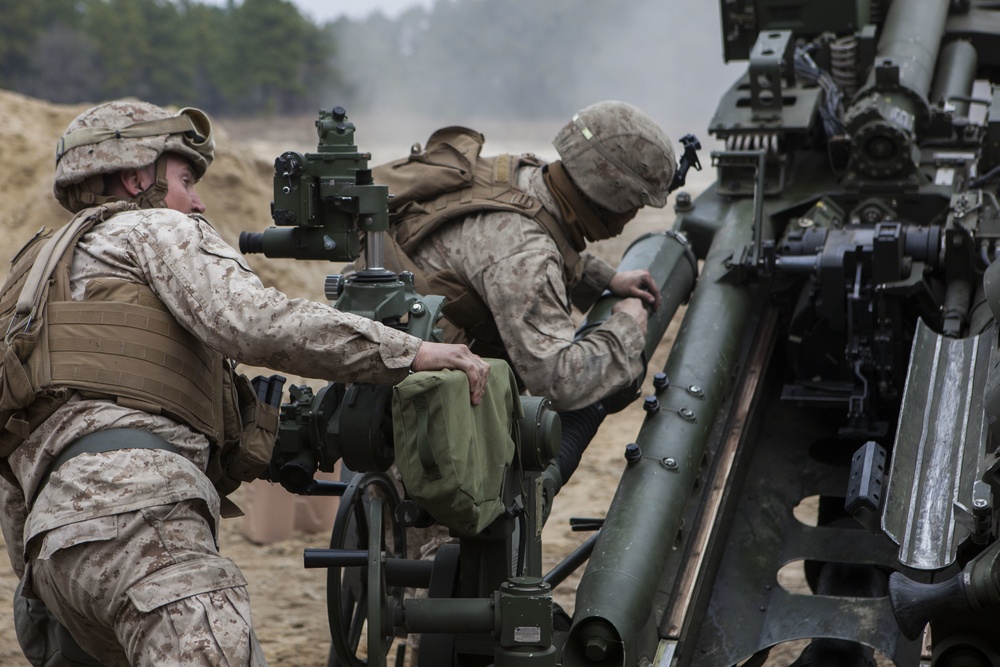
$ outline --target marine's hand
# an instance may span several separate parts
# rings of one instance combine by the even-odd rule
[[[661,294],[649,271],[643,268],[616,273],[607,287],[615,296],[626,297],[632,297],[640,299],[648,305],[653,311],[657,310],[661,302]]]
[[[481,402],[485,391],[490,368],[489,364],[478,356],[472,353],[466,345],[428,342],[421,342],[410,368],[415,372],[448,369],[464,371],[469,378],[471,401],[473,405],[477,405]]]
[[[646,308],[643,302],[636,298],[626,298],[613,306],[612,313],[624,312],[634,318],[639,326],[644,336],[647,330],[648,317]]]

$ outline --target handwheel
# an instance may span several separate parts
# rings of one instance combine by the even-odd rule
[[[330,549],[367,550],[372,534],[379,535],[387,557],[406,558],[405,528],[394,521],[394,512],[401,498],[392,479],[384,473],[355,474],[342,497],[333,528]],[[369,615],[369,577],[358,567],[333,567],[328,568],[327,586],[328,614],[332,647],[328,663],[329,667],[358,667],[371,664],[370,660],[359,658],[357,654],[365,622]],[[374,499],[379,499],[382,513],[388,512],[390,530],[386,532],[384,520],[379,522],[377,530],[371,524],[370,508]],[[403,587],[382,587],[384,593],[397,598],[398,604],[402,605]],[[369,653],[374,648],[369,644]],[[388,646],[382,652],[384,656]]]

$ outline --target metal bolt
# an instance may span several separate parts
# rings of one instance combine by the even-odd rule
[[[632,463],[641,459],[642,453],[641,448],[635,443],[630,443],[626,445],[625,454],[625,458],[627,462]]]
[[[585,656],[591,661],[596,662],[605,660],[608,649],[608,642],[604,639],[600,637],[592,637],[587,640],[585,647]]]
[[[369,216],[364,219],[364,224],[367,226],[371,226],[374,222],[373,218]]]
[[[696,418],[694,412],[688,408],[681,408],[677,413],[684,419],[691,422],[694,422]]]
[[[688,387],[688,392],[693,395],[698,397],[703,396],[704,392],[700,386],[696,385],[692,385]]]
[[[418,302],[414,302],[410,308],[410,313],[414,316],[418,317],[422,316],[426,313],[426,309],[422,303]]]
[[[656,396],[648,396],[644,398],[643,405],[643,409],[648,413],[653,413],[659,410],[659,405]]]
[[[670,387],[670,381],[668,377],[665,373],[660,372],[655,374],[653,380],[653,385],[655,389],[660,390]]]
[[[988,505],[988,501],[984,499],[980,498],[974,500],[973,504],[975,508],[981,509],[985,509]]]
[[[674,458],[667,457],[662,460],[663,465],[667,468],[672,470],[677,469],[678,465]]]
[[[675,197],[675,205],[674,207],[676,211],[689,211],[693,208],[690,194],[685,191],[680,191]]]

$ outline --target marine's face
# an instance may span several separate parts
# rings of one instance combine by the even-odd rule
[[[186,214],[195,213],[203,213],[207,209],[195,190],[197,179],[195,172],[190,162],[185,158],[178,155],[167,153],[166,177],[168,189],[164,202],[166,207]]]

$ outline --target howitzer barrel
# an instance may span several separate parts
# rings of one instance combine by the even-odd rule
[[[899,85],[925,100],[928,96],[950,4],[950,0],[894,0],[889,9],[877,47],[876,61],[893,60],[899,67]],[[877,72],[873,70],[869,75],[864,89],[869,89],[877,85]]]
[[[664,554],[670,550],[680,527],[680,518],[694,485],[716,415],[732,382],[745,324],[753,307],[755,290],[729,280],[727,261],[751,240],[752,201],[740,200],[730,208],[723,227],[717,234],[664,371],[674,384],[691,390],[662,392],[660,409],[648,414],[636,440],[642,454],[625,469],[600,536],[577,591],[574,621],[565,649],[563,665],[637,665],[640,651],[655,645],[654,597],[663,574]]]
[[[674,232],[662,232],[643,235],[634,241],[627,249],[618,267],[618,272],[639,269],[648,269],[661,294],[662,302],[657,310],[648,314],[646,337],[643,352],[643,360],[647,363],[662,339],[678,308],[689,298],[697,276],[697,262],[688,241],[682,234]],[[623,299],[606,292],[590,310],[586,319],[577,333],[580,339],[611,316],[613,307]],[[605,406],[610,413],[619,411],[635,398],[644,377],[640,377],[632,385],[605,399]]]
[[[954,41],[942,48],[930,100],[933,104],[941,101],[952,104],[956,117],[967,117],[970,105],[968,99],[972,92],[978,63],[978,55],[974,47],[967,41]]]

